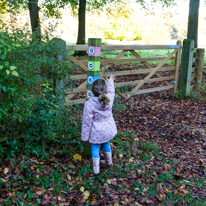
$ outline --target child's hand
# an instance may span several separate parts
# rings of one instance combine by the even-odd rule
[[[83,142],[82,140],[81,143],[84,147],[85,144],[84,140]]]
[[[112,80],[113,82],[116,78],[115,75],[111,74],[110,73],[110,78],[108,79],[107,77],[107,80]]]

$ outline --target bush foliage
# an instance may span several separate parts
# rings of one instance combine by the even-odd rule
[[[61,57],[65,58],[66,54],[66,49],[59,42],[57,38],[52,38],[50,27],[41,37],[41,42],[36,38],[34,33],[33,37],[27,27],[20,29],[13,29],[8,25],[2,25],[0,33],[0,132],[0,158],[6,155],[8,159],[16,156],[17,153],[25,154],[46,155],[49,148],[52,148],[52,144],[58,146],[58,143],[65,143],[79,135],[78,131],[74,130],[72,125],[77,126],[77,122],[71,118],[71,108],[64,106],[64,87],[71,83],[70,76],[73,66],[68,63],[63,63]],[[59,146],[59,151],[61,151]]]

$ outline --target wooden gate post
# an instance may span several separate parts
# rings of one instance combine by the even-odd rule
[[[196,73],[195,76],[195,90],[198,91],[200,90],[202,79],[203,64],[204,60],[204,53],[205,49],[197,49],[197,61],[195,73]]]
[[[59,102],[59,105],[62,109],[64,106],[65,99],[64,94],[64,83],[62,79],[57,79],[57,72],[50,72],[51,77],[52,75],[53,81],[53,89],[54,93],[57,98]],[[57,45],[57,48],[55,48],[55,51],[52,51],[56,53],[56,58],[62,63],[59,69],[61,69],[62,66],[64,62],[66,55],[66,41],[60,38],[54,38],[50,41]]]
[[[192,68],[193,58],[194,42],[195,44],[194,40],[189,39],[185,39],[183,42],[183,46],[181,62],[180,77],[180,81],[179,88],[183,96],[189,96],[190,94],[190,86],[191,78]]]
[[[100,56],[101,50],[101,39],[99,38],[89,38],[88,41],[88,59],[87,78],[87,99],[93,96],[92,91],[91,92],[93,82],[100,77],[100,66],[101,54]],[[85,156],[90,157],[91,157],[91,144],[88,142],[85,143],[84,152]]]
[[[174,85],[175,83],[174,88],[174,93],[178,92],[177,91],[178,78],[179,74],[180,59],[181,51],[181,42],[182,41],[177,41],[176,45],[177,44],[179,47],[180,45],[180,48],[178,48],[178,52],[176,53],[175,66],[175,78]]]

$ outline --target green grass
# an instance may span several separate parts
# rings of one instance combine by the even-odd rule
[[[147,141],[143,143],[138,144],[140,145],[138,146],[144,151],[148,150],[150,152],[155,152],[155,153],[159,151],[157,144],[155,144],[153,140],[152,142]]]

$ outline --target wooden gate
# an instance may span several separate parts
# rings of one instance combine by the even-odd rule
[[[109,76],[111,72],[105,72],[112,64],[122,63],[126,63],[126,62],[130,63],[139,62],[146,66],[146,69],[138,69],[122,71],[116,71],[111,74],[118,76],[126,75],[143,74],[148,74],[144,79],[140,80],[135,80],[135,81],[115,83],[115,87],[123,86],[128,84],[136,86],[130,93],[124,93],[120,95],[128,99],[133,95],[165,90],[173,89],[174,93],[176,93],[177,89],[178,76],[179,70],[180,61],[181,45],[181,41],[177,41],[177,45],[102,45],[101,48],[102,51],[107,50],[122,50],[114,59],[101,59],[100,63],[102,64],[101,70],[100,77]],[[79,87],[67,92],[66,102],[69,103],[71,102],[76,103],[84,103],[86,100],[86,98],[77,99],[73,100],[72,99],[77,93],[82,92],[86,92],[87,78],[87,73],[86,75],[87,67],[87,60],[79,60],[72,56],[68,56],[67,59],[76,64],[85,71],[85,74],[77,75],[71,75],[71,80],[75,80],[86,79]],[[169,49],[173,50],[168,57],[153,57],[143,58],[135,51],[140,50],[159,50],[162,49]],[[140,89],[144,84],[150,82],[158,82],[162,80],[165,84],[165,86],[157,87],[146,89]],[[85,45],[75,45],[72,49],[76,51],[87,51],[89,46]],[[136,58],[125,59],[121,59],[127,52],[131,52]],[[175,65],[171,67],[163,67],[168,60],[175,60]],[[161,60],[162,62],[154,68],[146,61],[158,61]],[[163,76],[159,73],[164,71],[174,71],[172,76]],[[151,78],[155,73],[159,78]],[[67,46],[67,49],[71,49],[71,46]],[[170,80],[172,83],[167,82]]]

